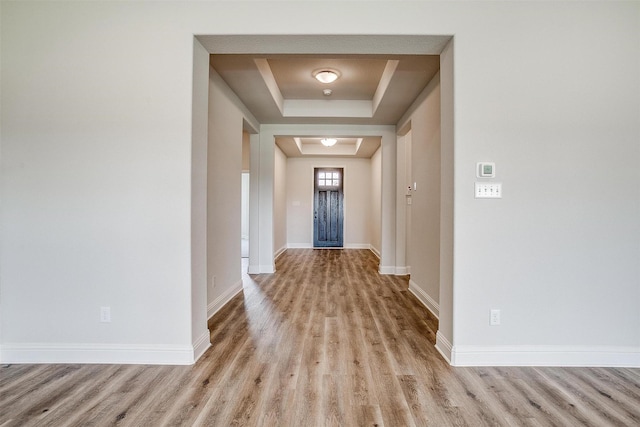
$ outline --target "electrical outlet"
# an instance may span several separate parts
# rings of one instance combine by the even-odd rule
[[[210,288],[212,291],[215,287],[216,276],[214,274],[211,278],[210,284]]]
[[[110,307],[100,307],[100,322],[105,323],[110,323],[111,321],[111,314]]]
[[[496,309],[492,309],[490,312],[490,324],[491,326],[495,326],[500,325],[501,321],[500,317],[501,315],[500,310]]]

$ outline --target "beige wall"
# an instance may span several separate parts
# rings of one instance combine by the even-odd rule
[[[250,172],[250,137],[249,132],[243,131],[242,138],[242,172]]]
[[[410,227],[408,231],[410,245],[408,250],[411,261],[411,278],[412,286],[417,286],[427,296],[428,306],[438,315],[440,276],[440,175],[441,171],[440,162],[440,78],[438,73],[424,90],[408,119],[411,129],[410,177],[408,181],[416,184],[416,189],[411,191],[412,203],[410,207],[411,215]]]
[[[369,225],[369,231],[371,238],[371,248],[379,257],[382,245],[381,240],[381,185],[382,181],[381,164],[381,156],[382,150],[378,149],[371,158],[371,176],[370,183],[371,199],[369,204],[371,207],[371,219]]]
[[[273,251],[276,256],[286,249],[287,245],[287,184],[290,179],[287,166],[287,160],[286,156],[279,147],[275,146],[274,185],[274,205],[273,228],[274,244]]]
[[[344,247],[368,247],[371,243],[370,225],[371,221],[371,159],[330,158],[288,158],[287,163],[287,226],[288,244],[293,247],[311,247],[313,243],[313,167],[344,167]]]
[[[214,71],[210,68],[209,103],[208,189],[207,252],[208,265],[207,263],[208,285],[207,299],[210,315],[219,307],[221,302],[241,288],[240,262],[241,214],[242,143],[243,139],[242,124],[243,116],[233,99],[225,93],[226,85]]]
[[[455,161],[454,114],[454,39],[445,48],[440,56],[440,82],[441,104],[440,112],[441,120],[441,146],[440,179],[441,183],[440,214],[440,289],[438,302],[440,315],[439,320],[439,329],[437,335],[437,347],[451,361],[452,354],[454,307],[453,303],[454,281],[453,273],[454,269],[454,235]]]

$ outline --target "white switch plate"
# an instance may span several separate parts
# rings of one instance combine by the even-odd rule
[[[502,183],[491,183],[475,182],[475,198],[502,198]]]

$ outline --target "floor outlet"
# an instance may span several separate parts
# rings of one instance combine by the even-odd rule
[[[490,325],[493,326],[500,325],[501,320],[500,317],[500,310],[494,309],[490,311]]]
[[[110,323],[111,321],[111,314],[110,307],[100,307],[100,321],[103,323]]]

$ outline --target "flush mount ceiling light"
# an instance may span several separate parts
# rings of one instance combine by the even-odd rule
[[[339,71],[332,69],[319,69],[312,73],[313,77],[322,83],[328,84],[333,82],[338,79],[340,75]]]
[[[330,147],[336,144],[337,143],[337,139],[333,138],[325,138],[321,139],[321,141],[322,144],[327,147]]]

